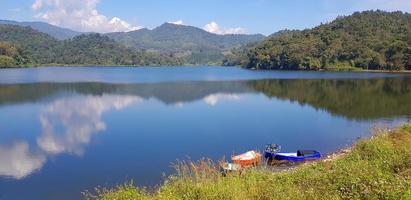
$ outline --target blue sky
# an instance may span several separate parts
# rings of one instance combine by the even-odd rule
[[[331,20],[340,15],[348,15],[355,11],[374,9],[379,9],[391,11],[396,10],[411,12],[411,0],[281,0],[171,0],[151,0],[147,1],[133,0],[0,0],[0,18],[21,21],[42,21],[80,31],[94,31],[98,32],[127,31],[143,28],[153,28],[165,22],[172,22],[199,27],[218,34],[233,33],[262,33],[267,35],[282,29],[300,29],[312,27]]]

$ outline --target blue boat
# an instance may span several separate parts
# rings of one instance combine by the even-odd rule
[[[313,150],[298,150],[297,152],[293,153],[285,153],[279,152],[281,148],[281,146],[276,144],[267,144],[265,150],[264,157],[268,160],[272,159],[279,160],[295,162],[301,162],[311,160],[316,160],[321,158],[321,154],[319,151]]]
[[[312,160],[316,160],[321,158],[321,154],[319,151],[313,150],[298,150],[297,152],[293,153],[287,153],[275,152],[265,151],[265,153],[264,155],[266,159],[271,159],[288,161],[295,162],[300,162]]]

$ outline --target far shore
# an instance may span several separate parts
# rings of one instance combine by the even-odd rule
[[[51,64],[49,65],[42,65],[26,66],[4,67],[0,66],[0,69],[18,69],[37,68],[58,67],[70,67],[74,68],[81,67],[127,67],[131,68],[138,67],[151,67],[155,68],[162,67],[177,67],[175,68],[182,67],[236,67],[241,68],[241,66],[235,66],[213,65],[188,65],[190,64],[184,65],[173,66],[163,65],[152,65],[148,66],[126,65],[67,65]],[[363,69],[351,68],[348,70],[344,68],[344,69],[340,70],[336,69],[328,70],[324,69],[316,70],[276,70],[278,69],[270,70],[265,70],[249,69],[247,70],[264,71],[303,71],[324,72],[359,72],[380,73],[390,73],[411,74],[411,70],[371,70]],[[248,68],[244,68],[242,69],[246,69]]]

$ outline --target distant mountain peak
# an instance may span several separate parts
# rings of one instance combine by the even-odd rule
[[[9,20],[0,20],[0,24],[6,24],[22,26],[29,26],[37,31],[45,33],[57,39],[63,40],[65,39],[69,39],[75,37],[75,36],[83,34],[83,33],[71,30],[71,29],[64,28],[49,24],[48,23],[35,21],[36,22],[21,22]]]
[[[161,25],[153,29],[154,30],[162,29],[166,28],[183,29],[193,29],[200,30],[204,31],[204,30],[197,27],[191,26],[190,25],[176,24],[168,22],[166,22]]]
[[[224,52],[233,48],[239,47],[247,44],[261,41],[266,37],[262,35],[248,35],[244,34],[234,35],[220,35],[208,32],[200,28],[187,25],[181,25],[167,22],[151,30],[142,30],[126,33],[109,33],[108,36],[117,41],[122,43],[127,46],[150,51],[160,52],[166,55],[173,56],[180,58],[185,59],[188,64],[196,64],[219,63],[224,57]]]

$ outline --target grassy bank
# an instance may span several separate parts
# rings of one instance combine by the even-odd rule
[[[85,195],[86,199],[118,200],[147,199],[256,199],[396,199],[411,199],[411,124],[392,130],[378,130],[371,139],[358,141],[352,148],[350,152],[334,159],[324,160],[314,163],[304,165],[294,170],[274,173],[267,169],[252,169],[239,174],[231,174],[223,178],[209,162],[202,162],[195,164],[180,165],[175,176],[171,177],[154,193],[148,193],[144,188],[137,188],[130,184],[126,184],[113,189],[101,189]]]

